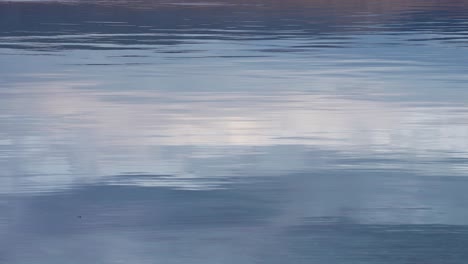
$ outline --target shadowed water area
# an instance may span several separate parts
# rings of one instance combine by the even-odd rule
[[[0,1],[0,263],[17,264],[133,263],[144,264],[200,263],[207,264],[232,263],[393,264],[467,264],[468,256],[468,0],[287,0],[214,0],[22,1]]]

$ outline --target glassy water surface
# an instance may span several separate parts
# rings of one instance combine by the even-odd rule
[[[0,1],[0,263],[212,263],[449,264],[468,263],[468,82],[468,0],[337,0],[333,1],[311,0],[207,0],[128,0]]]

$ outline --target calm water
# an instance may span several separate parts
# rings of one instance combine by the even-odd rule
[[[205,0],[128,0],[0,1],[0,264],[142,263],[183,264],[255,263],[370,264],[466,264],[468,255],[468,0]]]

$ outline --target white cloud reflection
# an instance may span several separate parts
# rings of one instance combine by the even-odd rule
[[[5,164],[2,179],[2,192],[17,191],[18,184],[28,191],[32,189],[48,190],[80,184],[105,181],[112,184],[133,184],[145,186],[164,186],[193,189],[220,187],[222,176],[257,175],[277,175],[281,173],[325,168],[386,168],[418,170],[434,173],[447,172],[454,174],[467,172],[467,168],[463,160],[467,158],[468,136],[467,108],[461,106],[431,105],[394,102],[390,100],[359,100],[355,98],[302,92],[191,92],[158,90],[108,91],[93,88],[100,84],[87,81],[70,82],[50,81],[41,83],[18,84],[2,96],[1,163]],[[111,175],[138,174],[171,175],[163,178],[137,177],[121,180]],[[445,159],[455,161],[441,166],[440,161]]]

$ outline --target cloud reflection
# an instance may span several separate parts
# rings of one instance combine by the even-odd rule
[[[79,182],[85,183],[106,181],[112,184],[128,184],[146,186],[170,186],[189,189],[214,188],[223,184],[221,177],[276,175],[288,172],[324,169],[334,166],[345,168],[366,168],[420,170],[434,174],[450,171],[451,175],[466,172],[468,126],[465,113],[468,109],[461,105],[430,107],[423,105],[382,100],[377,101],[320,94],[275,91],[263,92],[173,92],[165,90],[102,91],[98,83],[49,81],[34,84],[35,89],[40,89],[40,93],[31,93],[27,83],[2,96],[4,110],[1,123],[9,125],[2,130],[2,160],[6,167],[5,175],[30,175],[14,180],[4,176],[3,192],[17,191],[15,181],[26,186],[45,190],[70,186]],[[131,180],[107,179],[122,174],[170,175],[167,177],[135,177]],[[450,167],[444,166],[438,171],[438,160],[451,160]],[[24,97],[23,90],[29,95]]]

